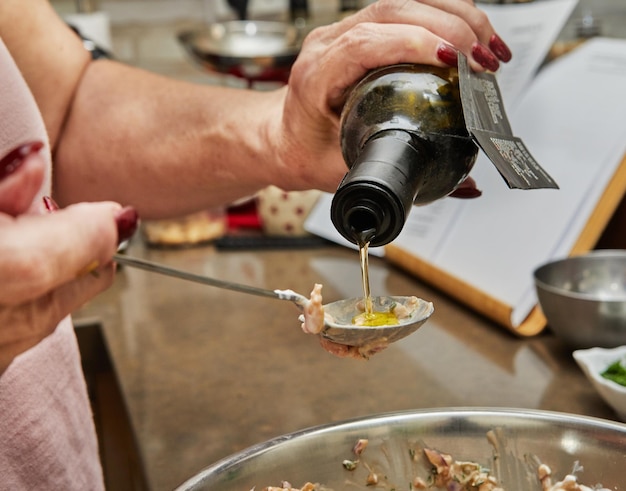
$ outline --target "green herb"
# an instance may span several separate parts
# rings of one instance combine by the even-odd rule
[[[348,460],[344,460],[342,463],[343,466],[346,470],[351,471],[355,470],[357,467],[359,461],[358,460],[354,461]]]
[[[616,361],[609,366],[600,374],[605,378],[611,380],[619,385],[626,386],[626,367],[623,366],[620,361]]]

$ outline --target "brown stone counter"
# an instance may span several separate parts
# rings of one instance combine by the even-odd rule
[[[521,339],[469,311],[378,258],[370,258],[372,294],[413,294],[434,302],[435,314],[418,332],[366,361],[338,359],[321,350],[315,337],[301,333],[297,307],[287,302],[226,291],[127,268],[120,271],[114,287],[83,308],[74,319],[79,326],[98,321],[137,446],[139,461],[150,490],[171,490],[206,466],[244,448],[282,434],[316,425],[375,413],[416,408],[464,406],[488,406],[547,409],[615,419],[615,415],[593,390],[563,345],[547,332],[531,339]],[[209,246],[183,250],[147,250],[139,243],[131,247],[128,254],[226,280],[272,289],[292,289],[307,295],[315,282],[323,282],[325,302],[362,294],[357,252],[336,246],[289,251],[217,251]]]

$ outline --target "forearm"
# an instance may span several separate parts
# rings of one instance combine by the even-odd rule
[[[125,204],[132,204],[144,218],[171,216],[230,201],[252,193],[271,183],[281,183],[277,133],[281,118],[283,91],[265,93],[191,84],[166,78],[115,62],[104,60],[91,63],[84,73],[74,98],[69,115],[55,154],[55,197],[63,205],[73,202],[110,199]]]
[[[290,190],[316,188],[333,192],[346,170],[339,143],[339,112],[349,89],[372,68],[398,63],[419,63],[447,67],[451,58],[440,59],[440,50],[465,53],[473,70],[494,69],[500,63],[485,44],[495,47],[505,62],[511,57],[484,15],[469,2],[454,0],[423,0],[415,3],[402,0],[381,0],[342,21],[316,29],[307,36],[292,71],[288,88],[269,93],[187,84],[107,60],[91,62],[77,37],[53,12],[47,0],[1,0],[0,5],[0,34],[24,75],[44,117],[54,155],[54,194],[61,205],[78,201],[110,199],[135,206],[144,218],[171,216],[234,200],[271,184]]]
[[[166,78],[112,61],[91,61],[80,40],[54,12],[47,0],[3,0],[0,4],[0,35],[12,54],[30,87],[44,119],[53,153],[55,198],[63,206],[74,202],[110,199],[135,206],[144,217],[175,215],[250,194],[271,182],[280,185],[282,175],[277,140],[282,117],[282,91],[270,94],[189,84]]]

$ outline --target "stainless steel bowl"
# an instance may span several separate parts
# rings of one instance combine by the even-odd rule
[[[578,349],[593,347],[614,347],[626,344],[626,250],[597,250],[584,255],[576,256],[551,262],[537,268],[533,274],[539,303],[553,332],[571,348]]]
[[[286,435],[252,447],[210,466],[183,484],[178,490],[245,491],[279,484],[285,480],[298,487],[308,481],[321,483],[335,490],[372,490],[365,483],[367,468],[361,464],[352,472],[345,470],[342,463],[345,459],[355,459],[352,449],[357,439],[369,439],[369,444],[359,459],[384,475],[388,486],[379,489],[407,489],[416,472],[428,472],[427,468],[416,468],[409,451],[422,445],[452,454],[456,459],[475,461],[490,468],[504,482],[506,491],[540,491],[541,487],[536,476],[537,459],[551,467],[554,476],[562,477],[571,472],[577,462],[585,468],[579,475],[579,481],[591,485],[599,483],[610,489],[624,489],[624,465],[626,461],[626,425],[598,419],[554,412],[508,409],[457,408],[385,414],[312,428]],[[492,430],[496,436],[495,446],[488,441],[486,434]]]
[[[273,79],[277,80],[285,77],[300,51],[302,36],[300,31],[292,24],[276,21],[258,21],[230,21],[211,24],[203,29],[182,32],[177,35],[178,39],[192,59],[205,68],[211,71],[230,74],[251,80]]]

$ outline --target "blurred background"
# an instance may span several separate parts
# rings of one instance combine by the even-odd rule
[[[119,60],[154,71],[182,79],[204,83],[225,82],[222,78],[216,78],[191,63],[176,38],[177,32],[201,27],[217,20],[237,19],[236,11],[224,0],[52,0],[52,4],[59,13],[65,16],[75,16],[79,12],[84,15],[95,11],[103,13],[108,26],[110,46],[106,46]],[[586,32],[605,36],[624,37],[624,27],[626,23],[626,3],[622,0],[581,0],[561,36],[561,40],[570,40],[578,36],[583,22],[587,27]],[[341,14],[342,3],[359,8],[374,0],[308,0],[309,24],[329,22]],[[289,20],[290,0],[249,0],[247,6],[248,18]],[[483,3],[512,3],[511,0],[485,2]]]

